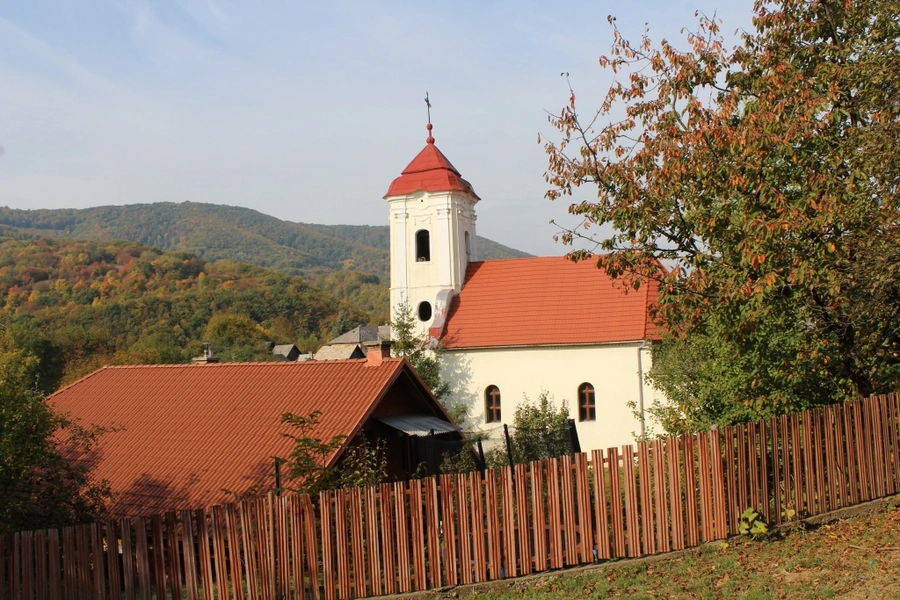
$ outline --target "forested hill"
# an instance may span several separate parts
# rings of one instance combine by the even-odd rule
[[[4,235],[24,235],[104,241],[109,240],[128,240],[170,251],[190,251],[207,261],[226,259],[274,269],[290,275],[301,275],[312,279],[330,271],[353,270],[377,276],[382,282],[387,283],[389,274],[389,226],[316,225],[283,221],[248,208],[198,203],[163,203],[70,209],[20,210],[0,207],[0,227],[5,226]],[[521,257],[527,254],[480,237],[477,241],[480,259]]]
[[[23,210],[0,207],[0,235],[18,238],[46,237],[101,241],[127,240],[169,251],[188,251],[209,262],[225,259],[273,269],[289,275],[302,276],[310,283],[370,314],[375,322],[386,322],[389,318],[389,226],[320,225],[286,222],[247,208],[198,203],[164,203],[96,207],[85,209],[57,209]],[[479,259],[511,258],[529,255],[483,238],[477,239]]]
[[[57,241],[49,239],[13,239],[0,237],[0,334],[3,344],[29,352],[40,359],[40,386],[45,393],[105,364],[182,362],[200,354],[203,341],[210,341],[224,360],[256,360],[270,357],[265,343],[295,343],[303,350],[312,350],[331,337],[336,322],[369,323],[373,317],[306,283],[302,278],[254,266],[226,261],[208,262],[191,253],[167,253],[131,242]]]

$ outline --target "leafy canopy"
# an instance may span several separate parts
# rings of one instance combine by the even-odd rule
[[[614,45],[599,63],[616,77],[599,109],[585,120],[577,110],[574,91],[560,114],[549,118],[561,137],[547,144],[549,199],[579,195],[583,185],[596,192],[596,198],[574,200],[568,211],[584,219],[584,227],[563,231],[561,240],[570,243],[579,238],[597,243],[599,266],[635,285],[652,278],[661,282],[657,315],[686,351],[670,350],[670,372],[656,380],[672,397],[683,413],[719,392],[748,407],[796,408],[894,389],[900,368],[900,264],[898,260],[900,171],[900,2],[893,0],[837,1],[833,0],[756,1],[753,32],[743,33],[741,47],[726,50],[716,20],[700,17],[698,30],[687,35],[688,48],[680,49],[664,40],[655,46],[647,34],[636,44],[621,37],[613,22]],[[673,373],[690,368],[702,349],[707,389],[685,389],[697,380],[673,378]],[[742,363],[740,375],[720,377],[730,361]],[[590,252],[574,251],[571,258],[586,259]],[[704,337],[696,345],[677,339]]]
[[[82,427],[67,417],[56,413],[34,387],[38,368],[38,359],[22,350],[14,347],[5,333],[0,330],[0,533],[47,528],[97,520],[103,515],[106,501],[111,495],[106,483],[92,481],[87,462],[78,462],[74,458],[91,453],[100,430]]]

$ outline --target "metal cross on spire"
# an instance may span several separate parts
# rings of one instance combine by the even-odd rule
[[[429,98],[428,92],[426,90],[425,102],[427,107],[428,119],[428,123],[431,124],[430,112],[431,104]]]

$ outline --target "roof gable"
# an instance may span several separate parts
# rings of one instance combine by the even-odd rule
[[[96,461],[95,477],[108,480],[117,496],[110,510],[115,515],[151,514],[171,509],[207,506],[229,500],[223,489],[242,492],[255,484],[271,485],[274,468],[273,456],[287,457],[294,444],[280,434],[292,430],[279,419],[285,411],[306,416],[317,409],[322,413],[314,435],[325,441],[340,433],[353,437],[400,375],[407,371],[429,401],[437,403],[403,359],[385,359],[377,366],[365,360],[291,363],[285,362],[105,367],[50,396],[51,404],[86,424],[121,428],[102,436],[95,455],[88,459]],[[331,465],[340,455],[339,449],[328,459]]]
[[[542,257],[475,262],[469,264],[464,285],[460,293],[452,300],[442,341],[445,348],[450,349],[525,346],[614,343],[659,338],[657,330],[649,316],[649,309],[657,300],[657,284],[649,281],[638,290],[628,289],[613,280],[592,261],[574,263],[562,257]]]

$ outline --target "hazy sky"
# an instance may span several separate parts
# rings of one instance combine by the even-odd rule
[[[246,206],[289,221],[334,224],[387,224],[388,205],[382,199],[390,183],[426,143],[424,93],[430,94],[436,144],[478,192],[478,234],[538,255],[561,254],[566,250],[552,241],[551,218],[565,220],[568,202],[544,200],[546,158],[536,136],[554,138],[545,116],[565,105],[569,92],[560,72],[568,72],[583,109],[592,108],[610,81],[596,59],[608,51],[613,36],[605,17],[612,13],[624,34],[636,39],[647,22],[653,38],[683,39],[680,28],[696,26],[695,10],[719,14],[726,34],[749,27],[752,0],[547,1],[465,1],[303,2],[284,0],[0,0],[0,205],[30,209],[173,201],[190,201]]]

